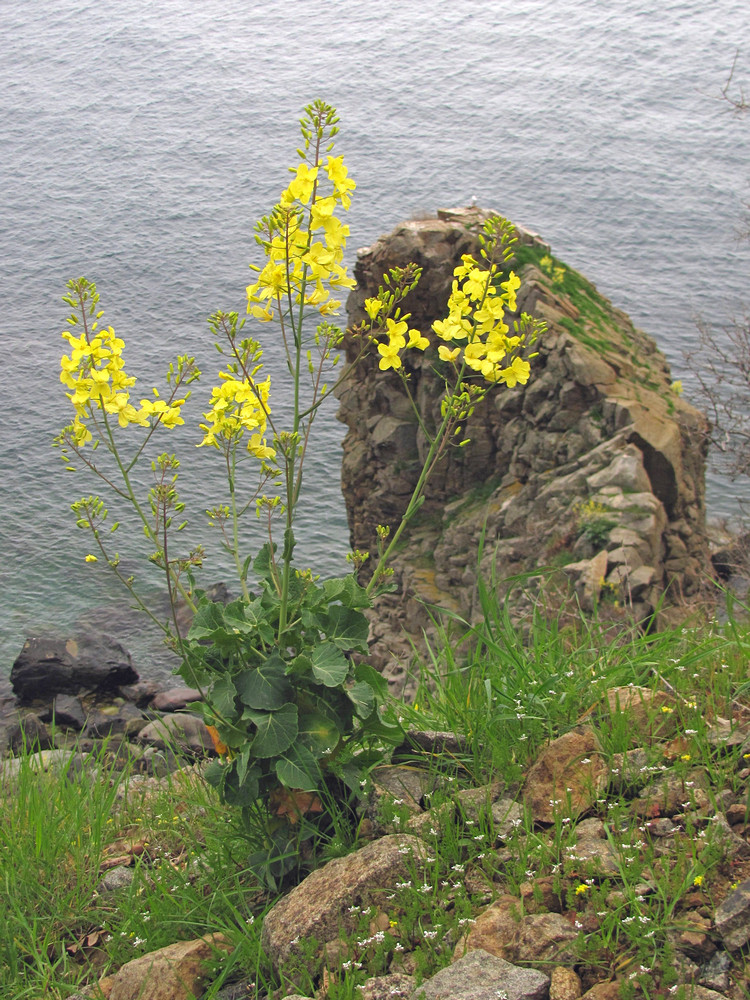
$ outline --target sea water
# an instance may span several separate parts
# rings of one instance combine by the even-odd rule
[[[742,312],[750,253],[735,237],[749,192],[750,124],[717,98],[737,55],[736,80],[748,84],[750,60],[747,5],[732,0],[664,2],[656,10],[625,0],[431,0],[268,0],[263,2],[160,0],[5,0],[0,9],[0,276],[2,548],[0,552],[0,674],[7,673],[27,634],[88,626],[108,630],[128,646],[144,676],[164,676],[170,664],[104,565],[83,562],[91,544],[69,513],[71,499],[99,490],[94,481],[67,474],[50,441],[71,415],[58,378],[65,281],[82,274],[97,282],[107,321],[126,342],[126,365],[148,392],[177,352],[195,354],[206,372],[205,397],[218,369],[205,317],[217,308],[242,310],[249,262],[259,260],[252,225],[275,203],[295,160],[296,124],[304,105],[319,97],[337,106],[342,121],[338,146],[358,184],[350,219],[350,256],[407,217],[476,201],[541,234],[561,259],[581,271],[658,342],[689,391],[693,383],[682,354],[695,343],[697,318],[719,326]],[[333,404],[320,423],[298,526],[300,562],[326,575],[344,569],[348,530],[339,485],[341,427]],[[221,471],[183,435],[183,488],[199,527],[202,509],[223,499]],[[731,514],[744,487],[712,476],[708,486],[712,512]],[[205,580],[231,579],[227,557],[214,547]],[[138,570],[126,537],[118,540],[125,570]],[[261,540],[251,524],[242,543],[251,548]],[[157,582],[147,584],[151,598],[164,600]]]

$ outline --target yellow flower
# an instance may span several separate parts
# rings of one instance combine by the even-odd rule
[[[396,370],[402,367],[402,364],[399,352],[398,340],[402,340],[401,347],[404,346],[403,338],[397,338],[388,344],[378,344],[378,351],[381,356],[379,363],[379,368],[384,371],[392,368]]]
[[[364,309],[371,321],[374,321],[381,310],[383,305],[382,301],[377,298],[366,298],[364,304]]]
[[[98,560],[97,556],[92,554],[87,554],[85,558],[85,561],[89,563],[97,562]]]
[[[423,351],[429,346],[430,342],[427,337],[422,336],[421,331],[412,328],[409,332],[409,340],[406,346],[409,348],[414,348]]]
[[[439,345],[438,352],[439,357],[442,361],[451,362],[455,361],[459,356],[461,351],[460,347],[450,350],[443,345]]]
[[[699,887],[702,885],[703,881],[703,875],[699,875],[694,878],[693,883],[694,887]]]
[[[590,887],[588,885],[581,883],[576,887],[575,892],[576,895],[584,895],[588,891]]]
[[[525,385],[528,381],[530,374],[530,363],[518,357],[515,357],[508,368],[500,370],[497,374],[497,380],[503,382],[511,389],[518,383]]]

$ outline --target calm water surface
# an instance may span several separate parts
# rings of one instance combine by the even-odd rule
[[[145,676],[166,672],[165,659],[104,569],[83,564],[87,543],[68,512],[71,499],[96,487],[65,473],[49,442],[68,417],[58,377],[65,280],[83,273],[98,283],[107,320],[126,341],[127,368],[154,385],[176,352],[194,353],[213,371],[212,347],[203,318],[217,308],[242,310],[248,262],[255,258],[252,224],[276,201],[297,144],[296,123],[304,104],[319,96],[338,106],[342,127],[339,145],[359,186],[350,217],[352,252],[415,213],[466,203],[472,198],[543,234],[558,255],[583,272],[656,339],[688,386],[682,355],[695,336],[696,314],[720,325],[742,310],[750,253],[734,237],[748,193],[750,123],[733,117],[714,99],[739,48],[737,75],[748,85],[750,20],[743,2],[664,2],[655,13],[623,0],[403,1],[236,2],[7,0],[0,10],[0,192],[0,283],[2,288],[0,481],[3,497],[0,635],[0,673],[7,672],[26,635],[44,628],[69,628],[84,622],[106,627],[126,643]],[[348,538],[339,487],[340,426],[331,412],[323,424],[300,525],[300,559],[327,573],[342,569]],[[199,512],[222,487],[218,471],[197,451],[198,463],[184,478],[186,495]],[[712,509],[731,514],[739,488],[713,477]],[[223,556],[215,553],[206,577],[228,576]]]

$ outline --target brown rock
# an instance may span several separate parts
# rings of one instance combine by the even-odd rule
[[[396,883],[418,877],[426,850],[425,844],[416,837],[407,835],[390,835],[373,842],[345,857],[335,859],[313,872],[288,894],[276,903],[265,916],[261,941],[264,952],[276,968],[282,968],[295,952],[298,941],[314,937],[321,945],[355,929],[356,915],[349,912],[350,907],[384,903],[384,896],[395,888]]]
[[[596,984],[583,994],[582,1000],[621,1000],[621,994],[620,983],[616,981],[612,982],[607,981]]]
[[[593,729],[587,727],[567,733],[553,741],[540,755],[528,773],[524,789],[524,800],[536,822],[553,823],[556,816],[577,816],[591,808],[607,786],[608,777],[607,768],[601,755],[597,737]]]
[[[570,969],[563,966],[555,966],[551,972],[550,991],[549,1000],[577,1000],[581,997],[582,989],[580,979],[573,969]]]
[[[652,744],[657,741],[671,738],[678,731],[679,717],[675,711],[677,705],[673,697],[665,692],[652,690],[644,687],[630,686],[611,689],[607,693],[606,712],[610,718],[612,726],[616,725],[619,717],[623,715],[627,717],[627,726],[632,734],[632,743],[640,746]]]
[[[206,979],[206,965],[217,951],[227,953],[234,950],[224,935],[215,934],[191,941],[177,943],[130,961],[115,974],[109,1000],[190,1000],[201,993]]]
[[[579,933],[567,919],[556,913],[525,914],[521,903],[515,896],[502,896],[480,914],[465,939],[456,947],[455,958],[466,951],[482,949],[511,963],[520,962],[530,965],[537,963],[547,965],[551,962],[572,963],[575,959],[574,943]]]

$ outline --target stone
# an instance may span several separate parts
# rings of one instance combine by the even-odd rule
[[[207,977],[206,967],[217,952],[224,954],[230,953],[234,949],[223,934],[210,934],[194,941],[182,941],[134,959],[122,966],[114,976],[109,1000],[188,1000],[202,993]]]
[[[555,739],[543,750],[527,774],[523,792],[525,804],[536,822],[553,823],[558,815],[575,817],[591,808],[607,786],[608,775],[595,732],[589,727],[583,727]]]
[[[714,916],[714,924],[727,950],[732,951],[738,950],[750,942],[750,879],[739,884],[724,900],[716,909]]]
[[[19,713],[15,722],[3,730],[5,748],[14,754],[23,754],[41,750],[49,750],[53,744],[48,730],[38,715],[34,713],[28,713],[24,715]]]
[[[612,688],[606,694],[606,704],[599,713],[598,722],[601,726],[608,717],[609,724],[613,727],[620,725],[627,728],[632,734],[632,741],[640,746],[651,745],[655,742],[673,737],[678,730],[679,722],[675,699],[668,693],[638,686]]]
[[[501,840],[506,840],[523,824],[524,816],[524,807],[515,800],[503,797],[492,803],[491,812],[495,835]]]
[[[110,736],[131,736],[139,733],[143,728],[145,719],[140,710],[133,704],[127,702],[119,706],[115,705],[95,709],[88,716],[84,730],[84,736],[93,739],[104,739]]]
[[[67,639],[45,638],[28,638],[11,669],[11,682],[14,692],[21,702],[42,699],[51,703],[58,693],[77,694],[82,690],[93,691],[115,691],[118,686],[132,684],[139,680],[129,654],[120,643],[104,635],[84,635]]]
[[[86,723],[86,714],[80,699],[73,695],[60,693],[55,697],[52,708],[52,716],[56,726],[68,727],[79,731],[83,729]]]
[[[699,975],[699,982],[703,987],[723,993],[727,991],[730,985],[729,972],[732,966],[732,961],[728,953],[724,951],[716,951],[707,962],[700,966]]]
[[[358,989],[358,1000],[397,1000],[401,998],[409,999],[412,995],[416,986],[416,981],[415,977],[399,972],[393,972],[388,975],[373,977],[365,981]]]
[[[481,949],[510,962],[522,961],[527,964],[572,964],[576,957],[574,945],[578,935],[571,923],[558,913],[529,914],[524,912],[521,901],[515,897],[504,894],[479,914],[466,937],[456,946],[454,957],[475,949]]]
[[[413,995],[413,1000],[496,1000],[500,996],[507,1000],[547,1000],[549,993],[549,977],[533,969],[521,968],[481,950],[475,950],[446,967],[422,984]]]
[[[188,714],[178,713],[169,713],[140,728],[137,734],[137,741],[143,744],[149,744],[160,749],[168,749],[174,746],[186,749],[196,754],[213,753],[213,742],[207,727],[201,718]]]
[[[133,882],[135,875],[134,870],[130,867],[124,865],[120,865],[107,871],[95,889],[100,895],[116,892],[129,887]]]
[[[382,900],[384,892],[395,887],[397,882],[403,882],[419,876],[426,851],[424,843],[414,836],[395,834],[381,838],[344,857],[334,859],[312,873],[273,906],[264,918],[261,945],[267,957],[277,969],[282,969],[296,953],[297,942],[314,937],[321,947],[345,933],[354,930],[356,915],[349,912],[351,906],[367,907]]]
[[[581,997],[582,989],[581,980],[574,970],[563,966],[556,966],[551,970],[549,1000],[577,1000]]]
[[[202,700],[202,693],[197,689],[183,686],[181,687],[173,687],[161,692],[157,693],[151,702],[151,707],[159,712],[172,713],[186,708],[188,704]]]

